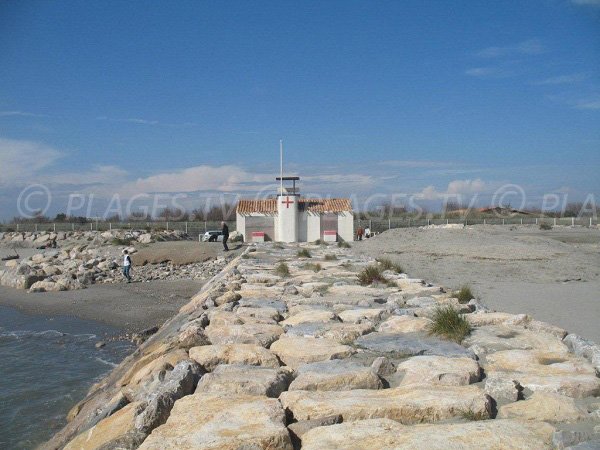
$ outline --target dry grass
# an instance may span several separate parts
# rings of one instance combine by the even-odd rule
[[[324,260],[327,261],[334,261],[338,259],[336,255],[332,254],[327,254],[324,256]]]
[[[462,285],[459,290],[454,292],[453,293],[452,295],[458,299],[459,303],[463,304],[467,304],[470,300],[474,299],[475,297],[469,285]]]
[[[339,243],[338,241],[338,247],[341,248],[351,248],[351,246],[348,242],[344,241],[340,241]]]
[[[297,252],[297,256],[301,258],[311,258],[312,256],[308,249],[302,249]]]
[[[399,274],[404,272],[403,271],[402,267],[398,264],[391,261],[390,259],[386,258],[379,258],[377,260],[382,268],[383,271],[388,270],[394,271],[395,272]]]
[[[438,336],[459,343],[467,336],[469,335],[472,329],[468,321],[452,307],[447,306],[445,307],[439,307],[435,310],[432,322],[428,329],[429,334]]]
[[[318,272],[322,270],[322,268],[321,264],[317,263],[308,263],[303,266],[303,269],[307,270],[311,270],[315,272]]]
[[[281,277],[288,277],[290,274],[289,266],[284,262],[280,262],[275,268],[275,274]]]
[[[370,285],[377,282],[386,284],[388,282],[382,274],[382,270],[380,266],[376,265],[369,265],[359,272],[358,277],[360,284],[365,286]]]

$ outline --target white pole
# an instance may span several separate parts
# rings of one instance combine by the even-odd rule
[[[592,227],[592,217],[590,217],[589,222],[589,226]]]
[[[557,220],[558,219],[554,218],[554,226],[556,226]]]
[[[284,140],[280,139],[280,195],[283,195],[283,141]]]
[[[570,218],[572,219],[572,226],[574,226],[574,217]]]

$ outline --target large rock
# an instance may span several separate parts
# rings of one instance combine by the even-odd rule
[[[38,281],[31,286],[29,290],[31,292],[52,292],[63,291],[67,289],[64,285],[50,281]]]
[[[285,413],[277,399],[245,395],[202,392],[182,398],[175,405],[166,423],[153,431],[139,448],[143,450],[195,450],[256,449],[274,449],[291,450],[292,446],[289,434],[285,425]]]
[[[325,338],[333,339],[341,344],[352,344],[358,337],[370,332],[374,329],[373,325],[369,323],[356,324],[336,322],[318,322],[316,323],[304,323],[287,329],[286,336]]]
[[[534,332],[518,326],[502,325],[490,325],[474,329],[471,333],[463,342],[466,347],[470,347],[479,356],[483,356],[490,353],[507,350],[541,350],[548,353],[552,352],[558,355],[567,353],[568,349],[566,345],[562,343],[560,339],[553,335],[543,332]],[[482,314],[481,315],[486,316],[489,314]]]
[[[238,394],[259,395],[276,398],[287,389],[292,377],[291,371],[284,368],[276,369],[264,367],[244,365],[219,365],[213,372],[203,376],[196,389],[196,393],[204,392],[229,394],[234,393]]]
[[[480,378],[480,369],[479,365],[475,360],[465,357],[451,358],[439,356],[415,356],[401,363],[397,367],[397,371],[404,374],[401,384],[403,385],[417,383],[427,383],[443,385],[460,386],[478,382]]]
[[[370,367],[365,367],[355,362],[344,360],[331,360],[307,364],[299,367],[297,371],[298,375],[290,385],[289,390],[307,390],[311,391],[316,390],[339,391],[355,389],[380,389],[383,387],[380,379]]]
[[[493,420],[454,424],[405,426],[388,419],[372,419],[315,428],[302,435],[302,450],[342,449],[376,449],[380,450],[413,449],[441,450],[456,449],[467,450],[494,449],[513,450],[550,448],[553,427],[543,422],[523,423],[511,420]]]
[[[135,419],[138,412],[140,412],[142,405],[136,402],[128,405],[124,407],[110,416],[102,420],[92,427],[78,435],[65,446],[63,450],[88,450],[104,448],[116,448],[110,444],[123,439],[130,434],[135,433]]]
[[[339,316],[342,321],[346,323],[359,323],[365,320],[376,321],[380,320],[387,310],[380,308],[363,308],[359,309],[351,309],[340,312]]]
[[[285,337],[273,343],[270,348],[285,364],[293,368],[296,368],[303,364],[320,361],[335,359],[342,359],[351,355],[356,352],[352,347],[345,345],[338,344],[335,340],[326,338]]]
[[[534,392],[531,398],[502,406],[499,410],[498,414],[498,418],[507,418],[531,421],[562,422],[573,422],[586,419],[588,415],[586,411],[578,406],[572,398],[557,394],[538,392]]]
[[[376,331],[388,333],[405,333],[422,332],[426,331],[428,326],[433,322],[429,319],[421,317],[413,317],[406,315],[402,315],[400,316],[393,316],[383,322],[378,327]]]
[[[473,357],[474,355],[468,350],[456,343],[439,339],[420,333],[382,333],[376,332],[359,337],[355,342],[356,345],[371,351],[381,353],[392,353],[406,356],[427,355],[435,355],[453,357]]]
[[[321,391],[289,391],[281,394],[280,399],[284,407],[291,412],[295,420],[308,420],[337,414],[342,415],[344,421],[359,420],[370,418],[389,418],[405,424],[432,422],[459,417],[466,413],[482,418],[491,417],[491,400],[477,386],[440,386],[439,385],[408,385],[395,388],[379,390]]]
[[[258,345],[250,344],[227,344],[225,345],[211,345],[194,347],[189,350],[189,356],[203,367],[206,371],[212,371],[218,364],[235,364],[261,366],[275,368],[281,367],[274,353]]]
[[[300,324],[307,323],[329,322],[337,319],[335,312],[319,309],[309,309],[297,313],[289,317],[285,320],[281,322],[281,325],[295,326]]]
[[[264,324],[251,323],[247,324],[238,324],[225,326],[213,325],[206,327],[205,332],[212,344],[220,345],[223,344],[255,344],[267,348],[283,334],[284,330],[279,325],[269,324]]]
[[[594,396],[600,394],[600,380],[596,376],[594,368],[586,361],[573,358],[568,354],[557,355],[553,353],[546,353],[530,350],[506,350],[487,355],[488,365],[486,369],[486,374],[517,381],[522,387],[530,390],[562,394],[570,397],[579,398]]]

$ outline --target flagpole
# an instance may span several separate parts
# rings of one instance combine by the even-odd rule
[[[280,139],[280,194],[282,197],[283,193],[283,141],[284,140]]]

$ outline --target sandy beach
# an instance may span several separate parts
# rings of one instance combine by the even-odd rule
[[[144,264],[171,262],[176,265],[214,260],[217,256],[236,255],[242,250],[240,245],[231,244],[232,251],[227,254],[223,252],[221,243],[199,243],[195,241],[174,241],[148,244],[140,248],[139,252],[133,255],[134,268],[133,272],[134,282],[130,284],[125,283],[92,285],[85,289],[56,292],[30,293],[23,290],[0,286],[0,305],[16,308],[25,313],[32,314],[70,316],[102,323],[130,332],[137,332],[156,325],[160,325],[170,318],[199,291],[206,280],[153,280],[149,282],[135,282],[135,267]],[[40,251],[30,248],[16,248],[17,252],[24,258]],[[12,254],[13,250],[5,247],[0,249],[0,256]],[[113,253],[119,254],[120,250],[114,246]]]
[[[424,228],[390,230],[368,240],[354,243],[354,250],[374,257],[387,257],[401,264],[407,274],[453,289],[469,283],[477,296],[491,309],[513,313],[527,313],[539,320],[550,322],[596,342],[600,342],[600,328],[598,324],[600,317],[600,230],[583,228],[560,228],[544,231],[532,226],[475,226],[462,229]]]

